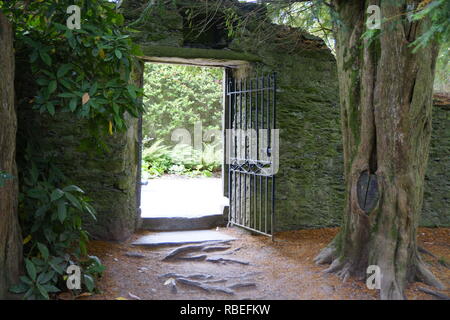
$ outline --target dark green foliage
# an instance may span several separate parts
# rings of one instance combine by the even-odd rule
[[[143,151],[143,163],[142,165],[144,178],[151,177],[157,177],[167,173],[192,176],[202,175],[207,176],[212,176],[213,172],[217,172],[221,169],[222,151],[218,143],[203,143],[202,147],[202,151],[196,150],[191,146],[187,145],[177,145],[172,149],[162,144],[163,140],[159,140]]]
[[[97,146],[105,145],[102,140],[106,132],[123,131],[126,127],[125,120],[127,112],[136,118],[142,110],[139,101],[142,91],[132,84],[133,55],[139,55],[139,50],[132,43],[122,26],[124,17],[116,11],[115,4],[101,0],[77,1],[65,0],[15,1],[0,1],[0,8],[14,22],[16,61],[19,66],[28,66],[31,72],[19,75],[18,83],[26,81],[32,83],[33,91],[27,92],[28,96],[19,96],[19,103],[30,103],[35,110],[52,115],[61,112],[70,113],[79,118],[89,119],[92,126],[90,130]],[[19,179],[20,193],[19,212],[24,238],[25,267],[26,275],[21,277],[21,283],[11,289],[15,293],[24,293],[26,299],[48,299],[56,292],[66,289],[64,278],[66,269],[71,264],[76,264],[83,269],[82,290],[95,291],[95,277],[103,272],[103,267],[98,259],[87,255],[88,234],[83,228],[84,217],[90,216],[95,220],[95,211],[81,189],[69,182],[54,164],[54,159],[38,147],[24,147],[23,142],[31,140],[36,133],[29,130],[27,136],[21,137],[22,145],[19,149]],[[67,15],[66,10],[73,3],[81,7],[81,29],[70,30],[66,26]],[[0,183],[11,176],[2,174]]]
[[[94,291],[95,287],[94,279],[103,272],[104,268],[98,259],[87,255],[88,234],[83,228],[82,216],[87,214],[95,220],[95,210],[89,203],[90,201],[79,187],[68,184],[67,178],[53,165],[51,160],[35,158],[39,151],[38,147],[28,143],[27,152],[21,160],[28,164],[27,169],[20,173],[20,180],[19,213],[24,240],[24,249],[26,274],[20,278],[21,282],[10,290],[15,293],[24,293],[24,299],[49,299],[52,293],[66,290],[65,277],[67,267],[73,263],[83,268],[83,290]]]
[[[431,23],[431,27],[411,44],[417,48],[422,48],[428,45],[429,41],[435,40],[448,47],[450,32],[450,2],[447,0],[436,0],[432,1],[422,1],[422,2],[412,16],[413,20],[419,20],[429,16]]]
[[[123,22],[123,16],[117,13],[114,4],[102,0],[76,1],[63,0],[57,1],[44,0],[31,2],[26,6],[20,1],[0,2],[0,6],[11,15],[16,27],[16,50],[19,60],[28,61],[31,65],[32,76],[38,87],[37,93],[31,102],[34,109],[53,115],[57,112],[73,112],[77,117],[94,119],[98,127],[111,133],[113,129],[121,130],[125,129],[124,115],[125,111],[136,117],[141,110],[138,98],[141,94],[141,90],[129,82],[133,61],[132,54],[139,54],[138,47],[133,45],[121,26]],[[74,4],[81,6],[81,29],[70,30],[66,25],[66,19],[70,16],[66,12],[67,7]]]
[[[220,168],[221,156],[218,140],[215,136],[213,143],[202,143],[203,151],[193,150],[194,126],[197,122],[202,124],[202,135],[211,130],[220,132],[222,112],[222,81],[223,71],[218,68],[204,68],[183,66],[148,64],[144,73],[145,111],[143,125],[144,146],[143,157],[143,165],[144,175],[159,176],[165,173],[184,174],[192,175],[203,174],[209,175]],[[174,130],[182,128],[189,131],[191,138],[191,145],[178,145],[172,148],[176,143],[170,139]]]
[[[144,75],[144,106],[145,110],[143,130],[144,140],[163,139],[167,145],[171,142],[171,133],[178,128],[185,128],[193,135],[194,124],[201,121],[204,132],[211,129],[220,129],[222,110],[222,81],[223,71],[219,68],[204,68],[184,66],[153,64],[147,64]]]

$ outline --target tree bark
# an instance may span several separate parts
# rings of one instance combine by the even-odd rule
[[[414,53],[410,44],[431,25],[427,19],[411,22],[405,19],[407,4],[415,4],[415,9],[419,1],[387,1],[333,0],[340,22],[335,26],[344,153],[346,196],[343,225],[340,232],[330,245],[321,251],[316,258],[316,263],[332,263],[326,271],[336,273],[345,279],[349,276],[364,278],[368,265],[378,265],[381,271],[380,299],[404,299],[404,289],[410,281],[418,280],[442,288],[442,284],[430,273],[420,257],[417,246],[416,235],[422,206],[425,171],[428,157],[431,129],[432,91],[438,46],[434,43]],[[370,4],[379,5],[383,21],[378,35],[373,39],[363,39],[363,34],[366,30],[366,9]]]
[[[14,177],[5,181],[5,185],[0,188],[0,299],[4,299],[10,297],[8,293],[9,287],[17,282],[19,275],[22,257],[22,244],[21,235],[17,212],[18,193],[17,176],[17,172],[15,160],[16,136],[17,123],[14,100],[14,65],[13,34],[11,25],[8,20],[2,12],[0,12],[0,170],[6,172]]]

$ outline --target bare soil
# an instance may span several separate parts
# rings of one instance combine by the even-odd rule
[[[252,235],[238,228],[221,228],[220,231],[239,239],[228,244],[232,247],[224,251],[192,252],[187,255],[191,257],[205,254],[209,257],[236,260],[215,263],[204,260],[181,260],[173,259],[162,261],[166,255],[177,247],[140,248],[132,246],[131,242],[138,237],[150,233],[145,231],[137,233],[128,241],[120,243],[97,241],[90,242],[90,253],[98,256],[107,267],[103,277],[99,283],[101,293],[81,299],[138,299],[161,300],[248,299],[322,299],[369,300],[378,299],[378,290],[368,290],[364,281],[352,278],[344,282],[335,275],[322,273],[325,267],[314,264],[313,259],[323,247],[327,245],[338,232],[338,228],[330,228],[292,231],[276,233],[275,242],[264,236]],[[419,245],[435,255],[422,254],[425,261],[431,265],[431,269],[448,288],[450,283],[450,270],[448,265],[450,260],[450,228],[419,228]],[[419,290],[419,287],[434,289],[422,283],[412,283],[406,291],[407,298],[414,300],[420,299],[429,300],[436,298]],[[212,290],[201,289],[194,284],[212,288]],[[450,290],[439,291],[449,297]],[[176,293],[173,287],[174,282],[176,287]]]

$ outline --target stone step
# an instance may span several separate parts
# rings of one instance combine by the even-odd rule
[[[217,227],[222,227],[226,225],[226,223],[222,214],[218,215],[207,215],[195,217],[156,217],[152,218],[148,217],[142,217],[142,224],[141,228],[145,230],[156,231],[171,231],[188,230],[192,230],[209,229]]]
[[[163,232],[157,232],[151,233],[147,235],[142,236],[132,243],[132,245],[139,246],[144,246],[151,247],[155,246],[178,245],[193,243],[204,243],[202,242],[221,243],[236,240],[236,239],[226,234],[217,231],[211,230],[196,230],[194,231],[185,231]]]

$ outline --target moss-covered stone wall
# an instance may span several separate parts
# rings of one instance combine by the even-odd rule
[[[450,105],[440,105],[436,104],[433,108],[432,123],[432,133],[429,160],[425,180],[424,201],[421,225],[433,227],[436,226],[450,226]]]
[[[234,50],[242,48],[260,57],[262,61],[247,73],[260,73],[277,72],[277,126],[280,130],[279,153],[279,170],[276,176],[277,181],[276,192],[276,230],[286,230],[307,227],[316,227],[335,226],[339,224],[343,206],[343,174],[338,97],[338,87],[335,60],[329,49],[320,40],[298,30],[275,26],[268,26],[267,34],[273,35],[257,46],[258,40],[249,35],[230,44]],[[286,47],[286,33],[299,40]]]
[[[137,119],[129,119],[129,128],[125,134],[117,134],[106,139],[106,143],[109,150],[102,152],[95,150],[85,143],[91,138],[87,121],[80,120],[68,114],[60,114],[54,117],[37,113],[37,112],[22,107],[19,111],[19,132],[24,125],[26,130],[31,130],[35,133],[44,154],[49,156],[54,164],[70,179],[72,183],[82,188],[93,201],[92,203],[97,212],[97,221],[92,220],[88,215],[83,221],[84,225],[94,238],[109,240],[123,240],[127,238],[135,231],[136,223],[136,174],[138,157],[137,152]]]

